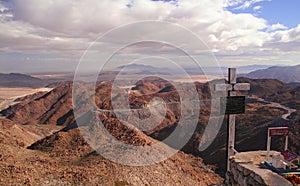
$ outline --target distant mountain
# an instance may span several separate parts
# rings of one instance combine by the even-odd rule
[[[270,65],[246,65],[248,66],[243,66],[237,67],[237,71],[241,74],[249,73],[253,71],[259,70],[266,69],[272,66]]]
[[[290,86],[291,86],[295,87],[300,86],[300,82],[292,82],[287,84]]]
[[[148,74],[146,75],[153,74],[153,71],[154,72],[167,75],[171,73],[174,74],[179,74],[183,72],[177,69],[174,69],[162,67],[155,67],[150,65],[138,64],[128,64],[130,65],[125,65],[117,67],[117,71],[123,69],[123,74],[131,73],[138,74]],[[193,66],[194,67],[184,67],[183,69],[186,73],[190,74],[199,75],[214,75],[220,73],[220,72],[226,74],[228,69],[227,67],[220,66],[201,66],[197,67]],[[245,74],[254,71],[264,69],[271,67],[270,65],[250,65],[246,66],[243,66],[237,67],[239,73],[241,74]]]
[[[192,67],[187,67],[183,69],[190,74],[198,74],[215,75],[220,73],[221,71],[223,74],[227,74],[228,70],[228,67],[219,66],[221,67],[215,66],[212,66],[208,67],[202,67],[204,71],[202,71],[196,68]],[[262,69],[265,69],[272,66],[268,65],[249,65],[247,66],[241,66],[237,67],[237,72],[238,70],[239,74],[245,74],[254,71]]]
[[[157,70],[162,68],[160,68],[154,67],[150,65],[138,64],[130,64],[126,65],[123,65],[116,68],[121,69],[125,68],[131,70]]]
[[[170,69],[162,67],[155,67],[150,65],[138,64],[127,64],[129,65],[125,65],[117,67],[117,71],[122,70],[121,74],[147,74],[145,75],[159,74],[170,75]]]
[[[71,82],[70,77],[66,76],[67,77],[61,77],[57,78],[50,75],[49,77],[42,77],[42,75],[38,75],[36,78],[34,75],[30,75],[18,73],[10,73],[8,74],[0,73],[0,87],[5,87],[12,88],[21,87],[38,88],[45,87],[54,88]]]
[[[0,73],[0,87],[29,87],[33,88],[42,87],[46,84],[45,80],[44,80],[27,75],[18,73],[14,73],[6,74]]]
[[[273,79],[277,79],[287,83],[294,82],[299,82],[300,80],[300,65],[296,65],[298,66],[275,66],[265,69],[261,70],[257,70],[244,75],[246,77],[258,79],[263,78]]]

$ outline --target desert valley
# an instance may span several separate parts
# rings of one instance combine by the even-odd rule
[[[2,87],[1,97],[0,166],[2,172],[0,176],[1,183],[33,185],[89,185],[159,185],[163,183],[167,185],[221,185],[224,179],[226,156],[226,122],[225,118],[217,136],[210,146],[203,152],[198,149],[210,116],[213,111],[211,89],[209,82],[193,82],[197,90],[200,106],[198,122],[196,128],[188,142],[178,153],[164,161],[153,165],[138,167],[119,164],[111,161],[103,157],[89,145],[76,124],[72,99],[72,85],[67,78],[63,80],[53,81],[47,85],[38,87],[20,87],[18,83],[10,84],[10,88]],[[300,155],[299,137],[300,99],[299,100],[300,87],[273,79],[252,79],[241,77],[236,80],[243,83],[250,83],[251,87],[250,91],[242,91],[238,94],[246,94],[246,114],[237,116],[236,127],[236,147],[237,152],[261,150],[266,150],[267,131],[268,127],[288,126],[290,130],[289,141],[289,148]],[[138,81],[130,88],[128,100],[132,110],[150,102],[154,97],[158,97],[167,103],[165,117],[162,122],[149,130],[141,131],[136,128],[129,127],[120,120],[114,112],[111,101],[115,99],[111,93],[114,85],[112,81],[102,81],[100,76],[95,87],[95,103],[99,112],[97,113],[107,131],[115,138],[123,143],[135,146],[151,146],[168,137],[176,128],[180,119],[182,109],[178,92],[173,85],[178,83],[182,86],[188,82],[170,82],[157,77],[149,77]],[[283,139],[277,138],[272,141],[272,149],[279,150],[283,148],[284,144]],[[140,119],[145,119],[149,116],[146,108],[133,114]],[[36,78],[41,82],[50,80]],[[87,83],[82,82],[82,86]],[[101,112],[101,110],[110,112]]]

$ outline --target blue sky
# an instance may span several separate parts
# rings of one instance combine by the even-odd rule
[[[88,0],[51,0],[47,1],[35,0],[0,0],[0,72],[61,71],[74,71],[78,62],[90,44],[97,43],[96,39],[100,36],[123,25],[145,20],[165,21],[182,26],[200,38],[216,56],[221,66],[240,66],[257,64],[266,65],[293,65],[300,64],[300,14],[298,10],[300,6],[300,1],[296,0],[180,0],[173,1],[167,0]],[[141,30],[137,28],[127,33],[120,33],[119,37],[109,39],[112,45],[117,42],[122,43],[126,36],[131,36],[134,30]],[[173,38],[171,31],[164,31],[157,28],[155,34]],[[130,55],[139,55],[144,49],[133,48]],[[161,46],[162,51],[156,51],[155,56],[165,52]],[[189,45],[188,41],[183,41],[182,46]],[[102,51],[108,53],[111,45],[107,44],[107,51]],[[145,33],[145,39],[149,35],[154,33]],[[203,65],[210,66],[209,62]],[[172,54],[173,58],[178,56]],[[95,56],[90,60],[95,60]]]
[[[227,9],[235,13],[250,13],[267,20],[269,24],[275,24],[280,23],[290,28],[297,27],[300,22],[300,12],[299,14],[300,1],[296,0],[274,0],[270,1],[265,1],[256,3],[255,5],[250,7],[246,9],[234,9],[237,7],[231,7]],[[261,8],[259,11],[255,11],[252,9],[256,6],[261,6]]]

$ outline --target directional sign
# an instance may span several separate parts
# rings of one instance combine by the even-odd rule
[[[245,112],[245,96],[230,96],[226,97],[221,97],[221,108],[220,113],[223,114],[244,114]]]
[[[288,136],[289,134],[289,128],[287,127],[273,127],[275,128],[271,128],[267,129],[269,130],[269,135],[270,137],[277,136]]]

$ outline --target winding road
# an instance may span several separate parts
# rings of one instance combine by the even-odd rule
[[[276,102],[273,102],[267,101],[261,98],[254,98],[258,101],[263,102],[270,105],[271,106],[283,109],[284,110],[288,112],[284,114],[281,117],[282,119],[289,120],[288,117],[293,113],[297,111],[298,110],[294,109],[288,107]]]

